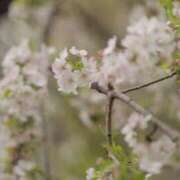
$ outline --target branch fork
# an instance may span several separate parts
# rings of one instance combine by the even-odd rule
[[[177,72],[173,72],[167,76],[164,77],[154,81],[129,89],[126,90],[121,92],[116,92],[112,86],[113,85],[108,84],[108,89],[103,88],[105,87],[98,86],[100,85],[96,82],[93,82],[91,85],[91,89],[93,89],[102,94],[106,95],[108,99],[107,108],[106,122],[107,134],[108,142],[111,146],[112,144],[112,113],[114,101],[115,99],[120,101],[126,104],[127,105],[136,112],[144,116],[144,117],[149,116],[153,117],[152,118],[152,122],[163,132],[169,136],[172,140],[172,141],[177,142],[180,138],[180,133],[176,130],[172,128],[162,121],[157,118],[153,113],[145,109],[137,103],[127,95],[126,94],[130,92],[144,88],[160,82],[171,78],[175,76]]]

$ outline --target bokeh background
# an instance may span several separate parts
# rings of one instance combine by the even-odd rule
[[[49,0],[0,0],[0,56],[1,60],[10,47],[19,43],[22,39],[27,38],[33,39],[37,43],[42,43],[62,49],[65,47],[77,46],[79,48],[87,49],[92,54],[105,47],[107,40],[116,34],[119,40],[125,36],[126,32],[126,28],[131,20],[132,15],[134,11],[142,13],[142,5],[148,6],[143,0]],[[105,153],[102,147],[106,140],[104,130],[104,118],[105,104],[104,97],[96,94],[85,91],[81,97],[68,96],[57,92],[57,88],[56,83],[50,75],[49,80],[49,97],[46,97],[48,106],[46,113],[47,131],[46,143],[48,152],[49,170],[53,180],[85,180],[86,170],[93,165]],[[178,119],[179,95],[172,79],[155,87],[131,94],[133,97],[146,107],[152,110],[169,123],[176,128],[180,128],[180,123]],[[121,142],[120,128],[122,124],[122,119],[128,115],[129,109],[125,107],[121,104],[117,104],[115,109],[114,126],[114,131],[117,141]],[[172,167],[167,166],[159,176],[151,178],[154,180],[162,179],[167,180],[180,179],[180,170],[177,164]],[[149,5],[150,9],[148,13],[156,13]],[[154,3],[154,0],[148,0]]]

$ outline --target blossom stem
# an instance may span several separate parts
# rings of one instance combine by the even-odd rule
[[[153,85],[160,82],[171,78],[175,76],[176,75],[178,74],[175,72],[173,72],[168,75],[154,81],[149,82],[142,85],[137,86],[126,90],[122,91],[122,93],[127,93],[132,92],[137,90],[142,89],[149,86]]]

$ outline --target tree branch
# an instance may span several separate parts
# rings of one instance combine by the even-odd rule
[[[178,74],[175,72],[173,72],[171,73],[170,74],[166,76],[161,78],[154,81],[149,82],[142,85],[137,86],[126,90],[122,91],[122,93],[127,93],[138,90],[144,88],[145,88],[149,86],[153,85],[160,82],[171,78],[175,76],[176,75]]]
[[[108,97],[107,109],[106,122],[107,136],[109,145],[112,145],[112,113],[114,101],[114,97],[111,95],[111,91],[113,91],[112,87],[110,85],[109,87],[109,91],[107,95]]]
[[[119,100],[126,104],[130,107],[136,112],[143,115],[144,116],[148,116],[149,114],[152,118],[152,122],[153,122],[158,126],[161,131],[165,133],[174,141],[178,140],[180,137],[180,133],[174,129],[170,127],[166,124],[160,120],[151,112],[145,109],[141,106],[135,102],[135,101],[125,94],[123,93],[119,93],[113,92],[113,96],[114,98]]]
[[[145,109],[124,93],[122,92],[118,93],[114,91],[115,90],[109,92],[109,90],[103,89],[105,88],[99,86],[98,83],[94,82],[96,83],[92,83],[91,88],[94,89],[100,93],[107,95],[115,99],[119,100],[124,103],[128,105],[130,107],[136,112],[144,116],[146,116],[150,115],[152,118],[152,122],[154,122],[159,128],[159,129],[165,133],[174,141],[178,140],[180,137],[180,133],[176,130],[170,127],[166,124],[157,118],[154,114],[149,111]]]

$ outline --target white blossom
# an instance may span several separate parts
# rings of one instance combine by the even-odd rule
[[[171,157],[175,151],[175,143],[166,135],[161,135],[157,140],[150,142],[146,142],[146,140],[140,139],[138,139],[138,133],[140,133],[141,137],[144,129],[144,132],[146,131],[148,121],[150,121],[151,117],[146,116],[148,117],[142,118],[144,117],[135,113],[131,115],[128,121],[128,122],[122,130],[122,132],[125,136],[125,140],[128,144],[133,150],[134,153],[138,155],[139,159],[139,163],[140,169],[150,174],[158,174],[161,170],[164,165],[168,163]],[[137,131],[140,130],[139,132]]]
[[[77,86],[78,88],[77,82],[75,78],[75,73],[74,73],[71,71],[67,69],[68,70],[65,70],[62,72],[61,73],[57,78],[58,78],[57,82],[59,87],[58,90],[61,91],[68,93],[72,93],[71,92],[75,94],[77,94]]]
[[[139,21],[133,24],[128,27],[128,33],[126,37],[122,40],[122,44],[124,47],[124,49],[120,51],[116,51],[116,45],[117,39],[115,36],[109,40],[107,46],[100,52],[99,56],[89,57],[87,51],[83,50],[79,50],[73,46],[71,49],[65,49],[61,52],[59,56],[55,61],[52,66],[54,76],[57,80],[59,90],[68,93],[77,93],[78,88],[83,87],[87,87],[93,82],[97,82],[101,86],[107,88],[108,84],[111,84],[114,88],[118,90],[125,84],[134,84],[137,82],[141,81],[142,75],[147,75],[148,78],[152,74],[156,74],[157,71],[154,70],[155,65],[161,61],[168,62],[172,59],[172,55],[175,50],[174,34],[172,29],[164,22],[154,17],[152,18],[142,17]]]
[[[85,172],[87,173],[86,178],[86,180],[92,180],[94,177],[95,173],[95,169],[94,168],[90,168]]]
[[[72,93],[76,94],[77,92],[77,88],[80,87],[88,86],[92,80],[93,75],[96,70],[96,62],[92,60],[94,59],[89,59],[87,56],[87,52],[84,50],[79,50],[74,47],[73,46],[70,50],[65,49],[60,53],[59,58],[56,58],[56,59],[52,66],[52,70],[54,74],[54,76],[57,80],[58,86],[58,90],[68,93]]]
[[[102,54],[104,56],[106,56],[112,53],[112,51],[113,53],[116,47],[117,39],[117,37],[115,36],[109,40],[107,46],[103,51]]]
[[[133,54],[132,55],[136,60],[136,62],[140,65],[144,65],[153,66],[158,62],[163,59],[164,60],[171,60],[172,58],[172,52],[173,52],[175,48],[174,37],[174,33],[172,29],[164,22],[155,17],[150,18],[148,19],[147,17],[143,17],[138,21],[129,26],[127,30],[128,34],[127,35],[122,41],[122,45],[127,49],[129,54]]]
[[[0,165],[2,170],[1,174],[5,173],[6,166],[11,166],[12,168],[11,173],[7,174],[13,177],[17,175],[23,180],[27,180],[27,172],[37,165],[32,162],[33,158],[28,156],[30,155],[18,151],[18,147],[24,144],[30,144],[36,141],[40,140],[41,135],[40,131],[40,124],[42,120],[42,102],[43,104],[45,99],[43,98],[47,96],[47,88],[49,60],[49,51],[46,47],[42,46],[38,51],[32,51],[29,44],[27,40],[22,42],[19,46],[16,46],[9,50],[2,63],[3,71],[3,76],[0,82],[0,95],[1,99],[0,104],[1,108],[0,115],[1,120],[0,129],[0,145],[1,149],[0,154]],[[17,159],[15,159],[14,155],[7,149],[12,149],[16,153]],[[13,164],[6,164],[4,160],[6,158],[10,160],[8,162]],[[25,124],[29,123],[28,127],[22,128]]]
[[[31,51],[29,47],[29,41],[27,40],[23,40],[21,44],[19,46],[15,46],[10,49],[6,55],[3,62],[2,61],[3,70],[5,70],[11,68],[16,64],[18,64],[22,65],[26,63],[31,57]]]

